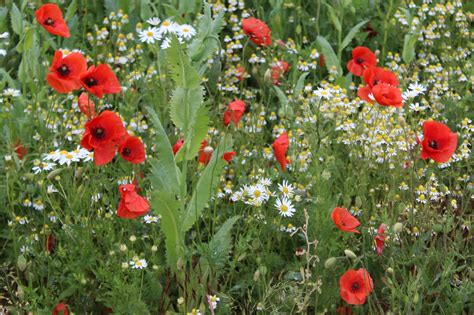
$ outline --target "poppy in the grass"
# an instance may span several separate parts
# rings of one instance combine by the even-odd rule
[[[82,113],[84,113],[89,119],[94,117],[97,115],[95,111],[95,103],[91,100],[86,92],[82,92],[79,97],[78,100],[79,109],[80,109]]]
[[[12,146],[13,149],[17,155],[18,159],[21,160],[25,157],[28,152],[28,151],[22,144],[20,139],[18,139]]]
[[[360,227],[360,222],[353,216],[351,215],[349,211],[345,209],[340,207],[335,207],[331,215],[331,217],[335,225],[341,230],[346,232],[361,233],[356,229],[359,225]]]
[[[119,152],[122,158],[134,164],[138,164],[144,162],[146,158],[144,145],[140,139],[136,137],[129,136],[119,148]]]
[[[52,313],[52,315],[68,315],[69,313],[69,306],[62,302],[58,304],[57,304]]]
[[[122,218],[133,219],[139,216],[145,215],[149,211],[150,207],[148,201],[143,197],[137,194],[136,190],[136,186],[132,184],[127,184],[125,185],[120,185],[119,190],[121,195],[121,199],[117,211],[117,215]]]
[[[122,144],[125,140],[127,133],[120,117],[112,111],[104,111],[98,116],[89,121],[85,125],[85,131],[81,141],[81,145],[88,150],[94,150],[94,160],[96,165],[104,165],[111,161],[114,157],[118,146]]]
[[[228,126],[232,121],[236,127],[241,118],[245,111],[245,104],[243,101],[239,100],[235,100],[229,104],[228,109],[225,111],[224,116],[224,122],[225,126]]]
[[[284,132],[276,139],[272,145],[273,151],[276,159],[280,165],[282,169],[282,170],[286,170],[286,166],[288,162],[286,155],[289,145],[289,141],[287,132]]]
[[[373,87],[371,91],[375,100],[378,104],[383,106],[398,107],[403,107],[403,100],[401,91],[397,87],[384,83],[380,83]]]
[[[106,94],[115,94],[121,92],[121,86],[117,78],[112,70],[105,64],[100,64],[96,67],[92,65],[81,77],[81,83],[84,88],[90,93],[97,97],[102,98]]]
[[[426,159],[430,158],[439,163],[443,163],[448,161],[452,156],[456,149],[457,145],[457,135],[451,131],[449,127],[444,124],[440,122],[434,121],[427,121],[423,123],[424,133],[424,137],[422,143],[422,147],[421,158]]]
[[[372,292],[374,287],[372,279],[369,274],[365,269],[362,268],[357,270],[349,270],[344,273],[339,280],[340,291],[340,295],[343,300],[349,304],[356,305],[361,305],[365,303],[368,295]]]
[[[360,87],[358,91],[358,96],[362,99],[367,102],[373,103],[375,99],[368,96],[372,93],[372,89],[377,85],[383,83],[396,87],[400,84],[395,74],[390,71],[384,69],[379,67],[369,67],[364,70],[363,75],[364,82],[366,83],[366,86]]]
[[[184,143],[184,140],[182,139],[180,139],[173,145],[172,150],[174,155],[176,155],[179,150],[180,150]]]
[[[225,152],[223,155],[223,159],[227,162],[231,162],[231,161],[236,154],[236,152],[234,151],[228,151],[230,152]]]
[[[212,147],[206,145],[209,143],[205,140],[204,139],[201,143],[201,145],[198,154],[199,155],[198,160],[200,164],[202,164],[207,165],[209,162],[212,156],[213,152],[214,151]]]
[[[69,29],[66,23],[63,18],[61,10],[56,4],[52,3],[48,3],[43,5],[35,12],[36,18],[39,24],[41,24],[44,29],[51,34],[66,38],[70,37]]]
[[[59,50],[55,52],[51,67],[49,68],[50,72],[47,74],[46,79],[50,86],[58,92],[61,93],[68,93],[81,87],[80,78],[87,70],[87,61],[82,54],[75,52],[69,54],[63,57],[63,53]]]
[[[385,241],[386,238],[385,231],[387,227],[385,224],[381,224],[378,229],[377,232],[377,233],[374,238],[375,245],[376,249],[376,251],[379,256],[382,255],[383,249],[384,249]]]
[[[248,35],[251,41],[260,46],[270,46],[271,42],[270,28],[262,21],[253,17],[242,20],[242,28],[245,34]]]
[[[357,76],[362,76],[364,69],[368,67],[372,67],[377,65],[377,60],[375,55],[368,47],[358,46],[352,50],[352,58],[347,64],[347,69],[353,74]]]
[[[285,74],[289,71],[289,64],[285,61],[279,60],[271,69],[271,73],[272,83],[275,85],[280,85],[280,77]]]
[[[52,252],[54,251],[56,242],[55,238],[53,234],[49,234],[46,236],[45,247],[46,251],[51,253]]]

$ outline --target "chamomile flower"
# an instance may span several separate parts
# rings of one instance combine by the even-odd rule
[[[148,44],[154,44],[156,40],[157,41],[161,39],[161,34],[158,28],[154,27],[151,27],[139,32],[139,38],[141,42],[144,42]]]
[[[267,190],[264,186],[260,184],[249,186],[247,194],[249,198],[252,203],[260,204],[264,201],[268,200],[268,197]]]
[[[275,204],[275,206],[278,210],[281,216],[286,217],[291,217],[294,215],[295,209],[291,202],[288,198],[284,197],[282,198],[277,198]]]
[[[35,165],[32,169],[32,172],[33,170],[34,174],[38,174],[44,171],[49,171],[53,169],[56,165],[55,163],[43,162],[37,161],[36,160]]]
[[[278,187],[280,191],[283,195],[284,196],[290,198],[292,197],[294,191],[294,187],[290,184],[289,185],[288,181],[285,180],[281,183],[283,184],[278,184]]]
[[[157,17],[152,17],[154,18],[149,18],[146,22],[151,25],[156,26],[160,24],[161,20]]]
[[[148,265],[145,259],[141,259],[135,258],[129,262],[130,266],[134,269],[143,269],[147,267]]]
[[[145,215],[143,219],[144,222],[148,224],[155,223],[159,222],[158,221],[158,217],[157,216]]]
[[[159,29],[159,33],[160,35],[171,34],[176,34],[179,28],[179,25],[172,21],[168,19],[168,20],[163,21]]]
[[[196,31],[192,26],[185,24],[184,24],[177,27],[177,35],[187,40],[191,39],[196,33]]]
[[[208,295],[207,298],[210,306],[212,310],[216,309],[217,305],[217,302],[221,301],[220,300],[220,298],[215,295],[212,296]]]

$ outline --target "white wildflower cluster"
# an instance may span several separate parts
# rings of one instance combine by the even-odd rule
[[[133,257],[133,258],[129,263],[130,267],[134,269],[145,269],[148,265],[147,261],[144,259],[140,259],[137,257]]]
[[[149,26],[145,29],[141,30],[137,30],[139,36],[139,40],[144,43],[151,44],[155,44],[155,42],[160,42],[161,49],[165,49],[169,48],[171,41],[173,35],[177,37],[180,42],[188,41],[193,38],[196,34],[195,28],[190,25],[186,24],[179,24],[175,22],[170,19],[166,19],[162,23],[160,19],[155,17],[147,20]]]

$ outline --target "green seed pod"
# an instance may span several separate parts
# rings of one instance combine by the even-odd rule
[[[47,179],[50,180],[54,179],[55,177],[61,173],[63,169],[57,169],[55,170],[54,170],[48,174]]]
[[[344,252],[346,256],[347,257],[352,259],[356,259],[357,257],[357,255],[352,251],[347,249],[345,250],[344,251]]]
[[[335,264],[337,262],[337,258],[335,257],[331,257],[329,258],[325,261],[324,265],[326,269],[331,269]]]

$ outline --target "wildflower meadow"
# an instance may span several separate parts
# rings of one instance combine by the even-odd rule
[[[0,314],[211,314],[474,314],[474,253],[472,225],[474,216],[473,141],[474,98],[473,43],[474,1],[455,0],[187,0],[0,0],[0,172]]]

